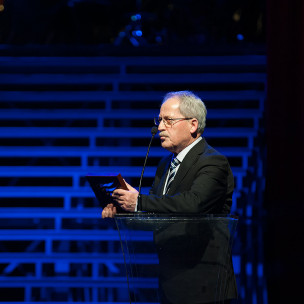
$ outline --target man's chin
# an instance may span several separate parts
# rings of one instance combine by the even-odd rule
[[[166,146],[165,142],[163,140],[161,143],[162,148],[165,148]]]
[[[162,148],[163,148],[169,151],[169,152],[173,152],[173,148],[172,145],[168,144],[165,139],[162,143],[161,141],[161,144]]]

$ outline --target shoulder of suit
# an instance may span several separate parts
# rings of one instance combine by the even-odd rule
[[[198,153],[199,154],[198,161],[201,161],[211,163],[216,162],[214,163],[218,164],[222,163],[223,164],[228,162],[227,158],[221,153],[207,143],[205,139],[203,137],[203,140],[198,143],[199,144],[194,147],[195,148],[193,152],[194,153]],[[189,156],[194,158],[194,154],[190,155]]]
[[[195,153],[206,155],[223,155],[215,149],[207,143],[207,142],[204,137],[203,137],[201,141],[190,150],[189,153],[191,150],[194,154]]]

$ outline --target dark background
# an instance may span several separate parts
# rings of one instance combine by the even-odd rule
[[[229,48],[252,52],[262,49],[265,44],[265,1],[217,0],[202,1],[196,0],[185,1],[179,0],[168,1],[154,0],[133,1],[113,0],[60,0],[54,1],[21,0],[5,1],[5,10],[1,13],[0,44],[19,46],[31,46],[35,45],[51,47],[58,46],[70,47],[74,49],[86,47],[104,52],[115,50],[121,54],[129,54],[129,47],[137,47],[146,48],[150,51],[156,51],[160,54],[170,51],[170,55],[201,52],[207,47],[211,48],[212,52],[227,52]],[[142,31],[142,36],[136,36],[135,31]],[[132,38],[136,38],[137,42],[132,42]],[[133,54],[139,51],[133,49]],[[134,16],[140,15],[139,19]]]
[[[303,2],[280,0],[258,0],[162,1],[96,1],[64,1],[13,0],[1,1],[5,8],[0,13],[0,56],[135,56],[148,55],[159,56],[194,55],[226,55],[265,54],[267,58],[267,98],[265,110],[265,122],[266,136],[263,143],[265,149],[266,189],[263,204],[265,213],[264,222],[265,226],[264,235],[266,270],[269,303],[291,303],[296,299],[301,299],[301,283],[300,275],[304,269],[301,245],[303,237],[304,158],[304,114],[303,69],[304,39],[303,22],[304,12]]]

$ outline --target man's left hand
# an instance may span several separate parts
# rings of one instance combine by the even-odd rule
[[[126,183],[128,190],[119,189],[115,189],[112,194],[112,196],[114,200],[120,207],[126,211],[130,212],[134,212],[136,207],[138,195],[138,191],[130,185]]]

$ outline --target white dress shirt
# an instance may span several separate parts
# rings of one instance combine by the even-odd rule
[[[178,166],[176,168],[176,174],[178,170],[181,163],[189,151],[201,140],[202,140],[202,138],[201,136],[192,143],[181,151],[176,157],[179,161],[180,162]],[[165,193],[165,191],[169,175],[169,173],[166,178],[165,185],[164,184],[163,196]],[[135,211],[136,213],[137,211],[138,199],[136,204]]]
[[[176,169],[175,176],[179,168],[181,163],[189,151],[201,140],[202,140],[202,138],[201,136],[192,143],[181,151],[176,157],[178,159],[179,163]],[[163,190],[163,195],[165,194],[167,182],[168,182],[169,174],[168,174],[166,178],[165,184]]]

